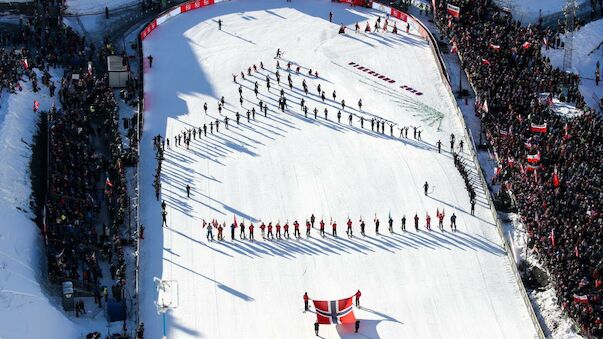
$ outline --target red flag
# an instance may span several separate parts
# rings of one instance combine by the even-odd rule
[[[40,106],[40,103],[36,100],[34,98],[33,111],[36,112],[37,112]]]
[[[332,301],[324,301],[312,300],[316,311],[317,321],[320,324],[346,324],[350,323],[352,324],[357,321],[353,312],[353,296],[348,298]]]
[[[551,242],[552,247],[555,247],[555,238],[554,229],[552,229],[549,238]]]
[[[491,64],[489,60],[482,58],[482,64],[485,65],[489,65]]]
[[[236,229],[238,226],[236,218],[236,215],[234,215],[234,225]]]
[[[588,296],[586,295],[578,295],[574,294],[573,297],[574,302],[579,303],[584,303],[588,304]]]
[[[29,67],[27,59],[23,59],[23,65],[25,70],[27,70]]]
[[[460,8],[451,4],[447,4],[447,13],[454,17],[458,19],[460,16]]]
[[[532,132],[539,133],[547,133],[547,125],[546,123],[538,125],[538,124],[531,123],[530,127],[530,131]]]
[[[525,41],[522,45],[522,48],[527,49],[529,49],[531,47],[531,43],[526,41],[526,43]]]
[[[575,255],[578,259],[580,257],[579,253],[578,248],[579,247],[575,246]]]
[[[490,43],[488,47],[491,49],[493,49],[495,51],[499,51],[501,47],[500,45],[495,45],[491,43]]]
[[[456,43],[454,42],[453,41],[452,46],[450,52],[454,54],[455,53],[457,53],[458,49]]]
[[[110,187],[113,187],[113,185],[110,180],[108,176],[106,179],[106,180],[105,184]]]
[[[556,166],[553,173],[553,183],[555,188],[559,187],[559,179],[557,171],[557,170]]]

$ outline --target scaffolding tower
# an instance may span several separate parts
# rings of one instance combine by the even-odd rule
[[[573,35],[575,27],[575,22],[577,6],[576,0],[566,0],[564,8],[564,12],[566,27],[565,42],[563,64],[563,69],[567,72],[571,72],[572,68],[573,44]]]

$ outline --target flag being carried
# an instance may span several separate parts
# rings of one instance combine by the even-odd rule
[[[312,300],[316,311],[317,321],[320,324],[342,324],[355,323],[356,319],[353,310],[353,297],[347,297],[349,298],[331,301],[326,301]]]
[[[460,18],[460,7],[452,5],[453,4],[447,4],[447,13],[454,17],[455,18]]]

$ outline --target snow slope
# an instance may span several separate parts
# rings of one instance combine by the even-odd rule
[[[337,34],[338,26],[324,19],[333,10],[335,23],[375,22],[377,12],[316,0],[289,3],[273,0],[228,2],[181,15],[158,27],[144,42],[145,53],[155,56],[152,69],[146,65],[145,82],[146,109],[142,155],[142,216],[146,230],[141,255],[141,317],[151,338],[160,337],[162,323],[156,311],[153,277],[177,282],[178,288],[170,291],[175,307],[167,313],[168,338],[306,338],[313,335],[314,313],[303,314],[302,293],[317,299],[338,299],[362,289],[362,308],[355,311],[361,322],[360,333],[367,337],[528,338],[536,335],[487,204],[483,187],[479,187],[475,216],[469,215],[469,199],[446,146],[451,132],[459,139],[463,131],[427,43],[413,34]],[[234,215],[240,221],[303,222],[311,215],[338,222],[340,238],[320,238],[314,229],[312,239],[250,242],[241,240],[207,243],[201,219],[232,222]],[[185,129],[218,119],[217,100],[224,94],[227,104],[222,113],[231,119],[229,131],[220,124],[220,133],[192,141],[189,151],[182,146],[167,151],[163,165],[161,198],[167,202],[168,227],[162,228],[159,203],[155,200],[152,184],[156,165],[151,138],[158,134],[171,138]],[[292,74],[295,90],[284,89],[290,105],[285,113],[276,113],[279,87],[274,79],[276,47],[285,51],[281,66],[289,60],[304,67],[301,75]],[[371,132],[369,122],[360,130],[358,118],[376,116],[404,126],[421,126],[423,140],[403,139],[388,136]],[[424,215],[428,211],[436,228],[435,209],[446,210],[446,226],[453,211],[458,217],[458,233],[425,232]],[[270,105],[268,117],[258,116],[248,123],[245,117],[238,127],[234,120],[234,112],[258,107],[252,91],[254,80],[260,85],[260,99]],[[243,109],[238,102],[238,88],[230,76],[262,61],[267,69],[243,82]],[[328,99],[324,104],[315,94],[319,82],[330,99],[332,90],[337,90],[337,100],[346,99],[341,125],[334,120],[339,104]],[[344,234],[347,217],[352,217],[357,236],[359,217],[367,221],[367,237],[348,239]],[[349,327],[322,325],[320,335],[327,338],[354,337]],[[353,61],[398,81],[391,85],[349,65]],[[300,114],[299,101],[302,97],[320,112],[318,121]],[[396,221],[396,234],[386,232],[389,212]],[[418,212],[422,232],[414,232],[411,219]],[[311,95],[307,98],[300,90],[302,78],[307,80]],[[374,234],[373,216],[381,218],[381,235]],[[400,218],[406,214],[409,232],[400,232]],[[320,79],[305,76],[307,67],[320,72]],[[427,180],[431,185],[429,197],[422,194],[422,184]],[[401,88],[404,84],[424,93],[419,96]],[[445,151],[439,154],[434,144],[441,138]],[[269,74],[273,87],[267,92],[264,79]],[[353,126],[347,126],[348,113],[354,113]],[[187,199],[184,187],[191,184],[191,197]],[[222,32],[217,30],[218,16],[224,23]],[[362,112],[356,108],[359,97],[364,103]],[[329,108],[329,122],[322,113],[325,107]],[[203,114],[203,103],[208,102],[208,115]],[[286,85],[286,71],[281,70],[282,80]]]
[[[0,338],[75,338],[79,333],[75,325],[59,309],[60,301],[50,300],[46,293],[47,287],[43,286],[46,278],[43,273],[43,259],[45,255],[39,230],[32,220],[33,216],[29,203],[31,192],[29,164],[32,155],[30,145],[36,129],[37,114],[32,111],[34,98],[40,102],[40,109],[46,110],[51,107],[53,100],[49,95],[47,87],[42,86],[41,92],[33,93],[31,89],[31,82],[21,82],[24,91],[9,95],[7,91],[0,93],[0,156],[2,160],[0,167],[0,218],[2,222],[0,229],[0,318],[3,324],[0,328]],[[55,82],[60,78],[61,70],[50,70]],[[43,74],[38,72],[39,80]]]
[[[598,20],[589,23],[574,33],[574,40],[573,45],[574,50],[572,60],[572,72],[579,74],[581,78],[580,90],[586,101],[589,106],[596,109],[599,107],[599,101],[603,94],[603,82],[596,86],[595,81],[595,71],[597,62],[603,63],[603,20]],[[563,68],[564,49],[551,49],[547,50],[543,49],[543,54],[550,58],[552,64],[556,67]]]

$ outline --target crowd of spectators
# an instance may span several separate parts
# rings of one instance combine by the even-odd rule
[[[436,20],[442,32],[457,46],[463,65],[478,96],[476,107],[485,129],[487,140],[498,156],[500,166],[496,180],[502,184],[502,194],[512,194],[529,236],[529,245],[538,254],[552,276],[560,305],[588,335],[603,337],[602,310],[603,236],[603,156],[603,124],[600,116],[586,105],[578,89],[579,79],[576,75],[553,68],[548,60],[540,54],[547,32],[538,26],[522,26],[488,0],[454,1],[461,9],[461,16],[457,20],[447,13],[445,1],[437,1]],[[584,112],[580,116],[571,118],[554,113],[550,105],[553,98],[573,104]],[[541,93],[549,96],[541,101]]]
[[[50,95],[57,98],[52,108],[42,114],[48,123],[48,182],[43,219],[43,233],[46,241],[48,277],[51,282],[59,284],[70,280],[78,292],[78,296],[94,295],[95,303],[100,307],[111,297],[119,301],[125,297],[126,270],[125,246],[130,245],[132,233],[126,229],[126,215],[130,207],[126,183],[126,167],[136,162],[137,139],[130,133],[128,153],[123,148],[119,125],[119,108],[106,76],[102,72],[97,75],[93,65],[105,56],[113,52],[111,44],[107,43],[97,50],[93,44],[86,44],[85,39],[55,18],[49,18],[47,14],[56,1],[41,1],[34,6],[34,14],[13,31],[0,31],[0,41],[5,48],[0,49],[0,89],[18,94],[22,89],[20,82],[31,82],[34,93],[42,86],[48,87]],[[63,67],[62,79],[52,78],[49,72],[51,67]],[[136,83],[130,82],[125,94],[134,92]],[[82,302],[78,299],[76,311],[83,310]],[[112,282],[109,287],[103,285],[103,280]],[[42,74],[39,86],[36,73]]]

